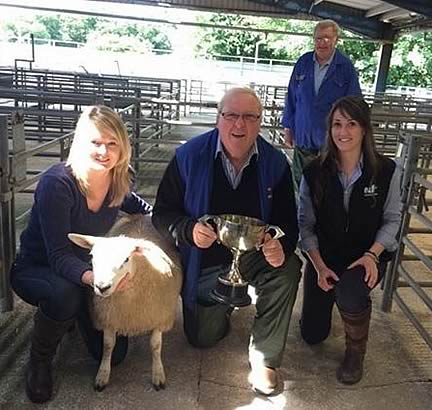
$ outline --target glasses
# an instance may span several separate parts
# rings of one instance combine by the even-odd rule
[[[236,122],[240,117],[244,121],[249,123],[253,123],[257,122],[260,118],[261,116],[260,114],[252,113],[241,113],[243,114],[232,112],[222,112],[221,115],[225,120],[231,122]]]
[[[331,42],[334,38],[335,37],[315,37],[314,40],[315,43],[323,43],[327,44]]]

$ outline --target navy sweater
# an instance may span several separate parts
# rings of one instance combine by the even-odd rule
[[[73,176],[70,168],[63,163],[59,163],[48,169],[41,178],[37,186],[29,223],[21,236],[21,247],[18,262],[28,265],[46,265],[51,267],[55,273],[60,275],[73,282],[82,285],[81,276],[87,270],[91,269],[89,251],[75,245],[68,239],[67,234],[72,232],[89,235],[100,236],[105,235],[114,223],[120,209],[128,213],[151,213],[151,206],[137,195],[132,192],[126,195],[121,207],[109,207],[109,194],[100,208],[96,213],[88,209],[86,199],[79,189],[77,181]]]

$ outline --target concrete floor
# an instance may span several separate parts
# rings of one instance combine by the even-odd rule
[[[301,301],[300,290],[293,315],[281,372],[283,391],[271,398],[258,397],[249,388],[247,380],[248,371],[247,356],[248,336],[254,313],[254,306],[235,311],[232,318],[233,324],[231,334],[216,347],[208,350],[197,350],[188,345],[183,335],[180,311],[175,328],[164,337],[163,356],[167,377],[167,389],[156,392],[151,387],[151,362],[147,335],[132,338],[127,359],[112,371],[110,385],[102,392],[95,392],[92,385],[98,366],[88,355],[77,331],[68,334],[63,341],[55,362],[55,392],[52,401],[45,405],[33,405],[26,398],[23,379],[30,341],[33,308],[18,300],[14,312],[0,315],[0,409],[136,409],[175,410],[293,409],[306,410],[321,409],[361,409],[424,410],[432,408],[432,352],[396,306],[391,314],[385,314],[378,309],[381,290],[375,290],[373,316],[369,348],[365,363],[365,376],[358,385],[348,387],[338,384],[335,378],[335,369],[343,354],[344,340],[340,318],[335,312],[332,333],[326,342],[314,348],[309,347],[300,339],[298,323]]]

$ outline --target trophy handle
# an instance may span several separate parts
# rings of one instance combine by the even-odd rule
[[[272,235],[270,231],[274,231],[274,236],[272,236],[272,239],[277,239],[285,235],[285,234],[282,229],[277,226],[273,225],[267,225],[265,230],[264,233],[268,233],[271,235]],[[265,243],[262,243],[258,245],[257,244],[256,249],[257,251],[261,249],[264,244]]]
[[[277,239],[284,236],[285,234],[283,230],[277,226],[273,225],[267,225],[265,232],[266,233],[270,233],[270,235],[271,235],[270,231],[272,230],[275,232],[274,236],[272,236],[273,239]]]
[[[205,214],[198,219],[198,222],[205,224],[213,223],[217,226],[220,224],[221,220],[219,216],[215,215],[211,215]]]

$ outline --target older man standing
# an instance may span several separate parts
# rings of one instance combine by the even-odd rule
[[[210,296],[220,274],[228,271],[232,256],[229,250],[216,242],[216,234],[208,225],[198,222],[198,218],[205,214],[238,214],[257,218],[279,227],[287,234],[279,240],[266,236],[262,250],[244,253],[240,261],[240,269],[243,275],[257,291],[256,312],[249,344],[250,382],[255,391],[267,395],[274,393],[278,386],[277,370],[281,364],[290,319],[297,292],[301,264],[294,252],[297,243],[298,231],[293,185],[290,168],[284,156],[259,135],[262,112],[262,104],[252,89],[244,88],[233,88],[224,95],[218,107],[217,128],[198,136],[177,149],[175,156],[168,166],[159,188],[153,215],[154,226],[163,234],[173,236],[180,250],[186,274],[182,293],[183,305],[184,330],[189,343],[198,348],[212,347],[228,334],[232,307],[215,302]]]
[[[288,147],[294,147],[293,172],[295,182],[299,186],[304,167],[317,156],[325,141],[326,119],[334,102],[343,96],[354,95],[362,95],[356,71],[351,61],[336,48],[339,32],[339,26],[333,20],[323,20],[317,24],[314,30],[314,51],[306,53],[298,60],[291,75],[286,98],[282,121],[284,129],[285,142]]]

